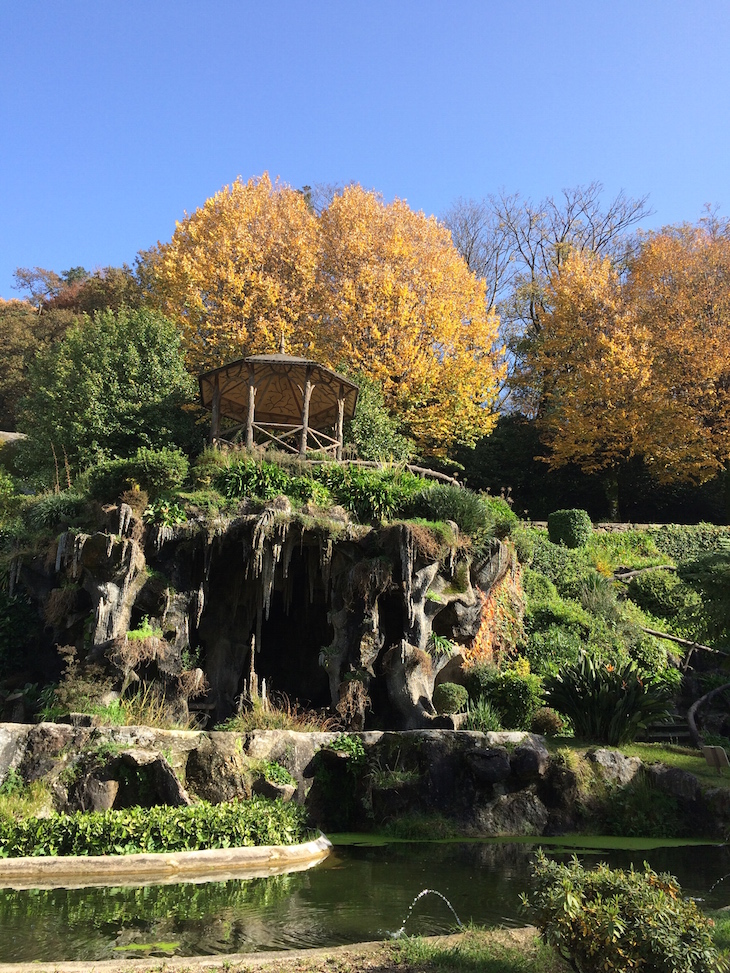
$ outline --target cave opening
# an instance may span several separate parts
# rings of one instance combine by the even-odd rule
[[[319,663],[321,649],[332,641],[333,629],[327,618],[328,602],[321,571],[314,572],[311,558],[306,548],[293,552],[286,582],[278,578],[271,597],[269,619],[262,619],[260,644],[257,648],[255,667],[259,679],[265,678],[269,693],[284,692],[291,701],[297,700],[303,705],[317,708],[330,706],[331,701],[327,674]]]

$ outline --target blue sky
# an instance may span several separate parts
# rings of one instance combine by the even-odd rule
[[[430,213],[440,214],[459,196],[479,198],[502,189],[535,199],[598,179],[611,194],[650,195],[651,226],[698,219],[706,202],[730,215],[730,3],[725,0],[454,0],[258,0],[3,0],[0,6],[0,297],[13,298],[12,273],[17,266],[39,266],[55,270],[132,263],[137,251],[170,238],[177,221],[239,175],[245,179],[266,171],[291,185],[355,181]]]

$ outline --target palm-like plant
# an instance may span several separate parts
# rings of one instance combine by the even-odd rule
[[[547,678],[544,684],[549,705],[570,719],[577,737],[614,746],[632,741],[640,729],[669,715],[671,702],[671,693],[663,683],[653,676],[642,673],[632,661],[614,665],[595,661],[584,653],[577,662],[564,666],[559,674]]]

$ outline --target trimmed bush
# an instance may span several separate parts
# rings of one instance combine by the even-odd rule
[[[256,798],[214,805],[204,802],[185,807],[156,806],[149,808],[137,807],[99,812],[78,812],[74,814],[52,814],[46,818],[0,819],[0,853],[6,857],[126,854],[141,852],[171,852],[211,848],[222,848],[261,845],[292,844],[307,840],[310,835],[306,826],[306,810],[299,805]]]
[[[555,511],[548,516],[548,535],[551,542],[555,544],[563,544],[568,548],[573,549],[585,546],[592,533],[592,524],[589,514],[584,510],[575,508]]]
[[[551,861],[540,849],[533,864],[533,892],[523,898],[544,938],[575,970],[619,973],[634,970],[644,973],[718,973],[725,968],[711,935],[712,922],[704,916],[693,899],[683,899],[678,881],[670,875],[656,873],[645,864],[644,872],[613,870],[603,863],[593,870],[585,870],[574,856],[569,865]]]
[[[530,728],[532,732],[546,736],[556,736],[562,732],[565,727],[565,722],[558,712],[549,707],[539,707],[533,715]]]
[[[449,484],[436,484],[423,490],[412,500],[402,512],[404,516],[417,517],[433,521],[454,521],[464,533],[474,536],[494,528],[494,518],[492,513],[477,495],[466,488]]]
[[[464,711],[469,698],[468,692],[464,686],[459,685],[452,683],[443,683],[436,686],[433,693],[433,705],[438,713],[449,715]]]

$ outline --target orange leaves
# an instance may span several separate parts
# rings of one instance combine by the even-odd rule
[[[539,420],[555,466],[575,462],[586,472],[613,469],[632,457],[640,457],[660,480],[683,479],[701,482],[714,474],[725,463],[730,450],[730,239],[726,233],[712,234],[703,226],[664,231],[646,238],[625,282],[621,281],[609,262],[586,252],[571,254],[550,283],[550,312],[543,317],[543,329],[531,352],[531,379],[540,378],[543,391],[543,410]]]
[[[290,351],[301,350],[311,337],[308,316],[315,275],[317,240],[316,222],[300,192],[272,183],[267,174],[244,184],[240,179],[207,200],[203,207],[177,225],[170,243],[159,247],[152,266],[156,293],[164,311],[181,326],[190,364],[197,369],[213,367],[237,356],[275,350],[282,332],[287,338]]]
[[[302,194],[272,182],[267,175],[244,184],[241,180],[222,190],[178,225],[171,242],[158,248],[151,266],[159,303],[181,326],[191,366],[199,369],[213,367],[230,358],[276,349],[282,331],[291,353],[304,352],[328,365],[358,370],[382,384],[386,405],[395,412],[424,451],[443,454],[454,441],[473,442],[492,428],[496,419],[493,409],[502,369],[496,353],[497,319],[485,310],[484,284],[471,273],[451,242],[450,234],[434,219],[413,211],[401,199],[387,205],[379,195],[351,185],[335,196],[318,218],[309,210]]]

